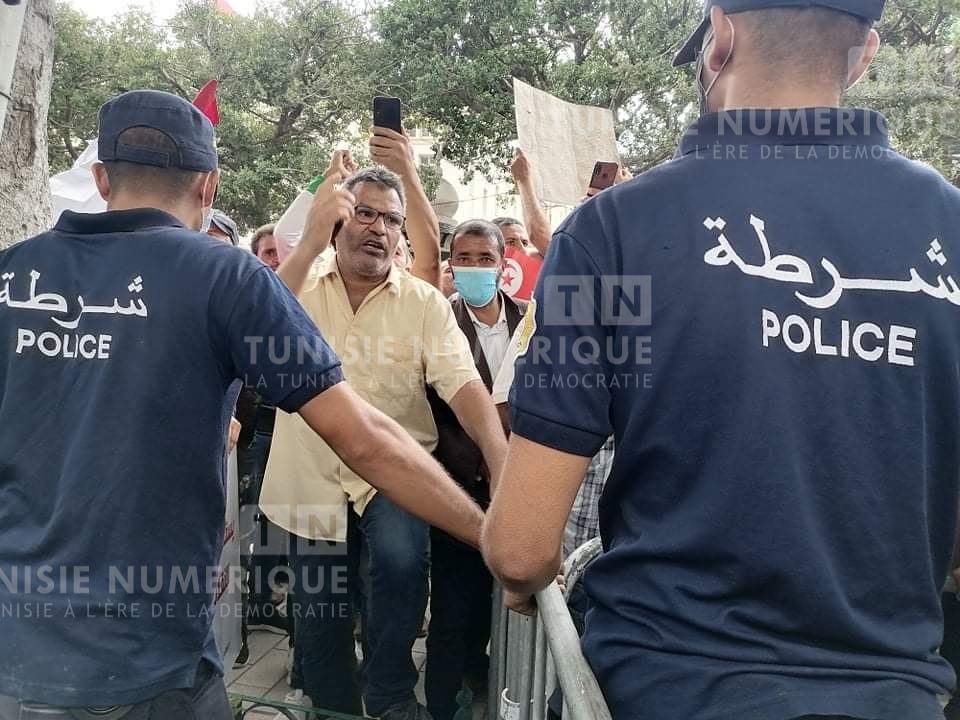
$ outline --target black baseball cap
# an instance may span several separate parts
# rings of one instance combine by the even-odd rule
[[[875,22],[881,18],[886,0],[706,0],[704,19],[694,33],[687,39],[679,52],[675,57],[673,63],[675,67],[685,65],[695,61],[700,50],[705,36],[710,26],[710,15],[713,7],[719,7],[729,14],[764,9],[792,7],[820,7],[834,10]]]
[[[104,104],[99,112],[98,158],[102,161],[121,161],[158,167],[170,167],[199,172],[209,172],[217,169],[219,162],[214,140],[214,129],[209,119],[187,100],[169,93],[151,90],[136,90],[121,95]],[[162,132],[177,146],[177,153],[172,153],[120,143],[119,136],[127,130],[140,127],[149,128]]]

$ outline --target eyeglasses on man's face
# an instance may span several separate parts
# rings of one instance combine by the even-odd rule
[[[389,230],[394,232],[402,230],[405,222],[405,218],[402,214],[395,212],[381,212],[368,206],[359,204],[355,206],[355,219],[363,225],[373,225],[382,216],[384,220],[385,227]]]

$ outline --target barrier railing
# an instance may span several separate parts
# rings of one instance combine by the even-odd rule
[[[565,563],[566,598],[556,583],[537,594],[538,613],[536,617],[529,617],[508,611],[503,607],[501,590],[495,591],[491,657],[491,694],[488,707],[490,716],[504,720],[547,720],[548,700],[558,684],[563,696],[563,717],[575,720],[612,720],[595,677],[582,652],[579,637],[567,607],[567,600],[588,565],[602,550],[598,538],[586,544],[573,553]]]

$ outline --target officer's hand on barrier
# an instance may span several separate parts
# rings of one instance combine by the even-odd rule
[[[521,614],[532,616],[536,614],[537,608],[535,597],[511,592],[505,589],[503,598],[504,604],[508,609]],[[558,574],[556,578],[556,582],[561,592],[565,594],[566,588],[566,583],[565,578],[562,574]]]
[[[532,595],[516,594],[505,589],[503,595],[503,600],[505,607],[512,611],[525,615],[532,616],[536,615],[537,609],[535,599]]]
[[[228,454],[231,454],[237,446],[242,428],[241,423],[235,418],[231,418],[227,439],[228,450]]]

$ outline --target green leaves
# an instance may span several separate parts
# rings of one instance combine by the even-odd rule
[[[395,89],[409,104],[433,120],[447,158],[467,170],[499,173],[510,156],[507,144],[516,134],[511,80],[512,76],[573,102],[612,108],[617,117],[628,164],[642,170],[670,156],[681,127],[680,119],[693,96],[687,77],[669,67],[673,50],[695,22],[700,10],[696,3],[680,0],[503,0],[494,2],[463,0],[395,0],[379,9],[374,23],[383,42],[379,50],[396,65]]]
[[[371,40],[362,20],[338,3],[308,0],[280,0],[266,4],[252,17],[217,14],[211,1],[187,0],[167,26],[158,26],[153,19],[134,10],[111,22],[90,20],[64,4],[57,12],[54,91],[50,117],[50,160],[54,172],[67,168],[97,132],[96,117],[99,106],[117,93],[136,88],[162,89],[190,99],[209,79],[220,79],[219,99],[222,123],[217,130],[223,176],[219,205],[246,229],[277,219],[304,184],[326,167],[334,144],[348,138],[358,124],[368,125],[370,100],[374,95],[369,70]]]
[[[960,21],[960,0],[892,0],[878,29],[885,43],[866,79],[850,94],[849,102],[874,108],[884,112],[890,122],[893,141],[898,150],[910,157],[931,164],[955,184],[960,185],[960,54],[958,48]]]
[[[109,22],[89,19],[64,4],[57,11],[54,86],[50,116],[50,161],[54,171],[68,167],[95,135],[98,106],[120,91],[147,87],[168,90],[190,99],[207,80],[219,78],[222,123],[217,132],[224,173],[221,205],[247,229],[276,218],[306,182],[325,168],[333,146],[342,141],[364,142],[374,94],[401,96],[407,118],[431,130],[444,157],[469,173],[499,176],[505,173],[515,132],[512,77],[574,102],[612,108],[617,118],[621,149],[630,168],[640,172],[669,158],[683,129],[697,112],[692,71],[671,68],[672,54],[700,18],[701,4],[692,0],[384,0],[374,12],[360,14],[353,0],[269,0],[251,17],[218,15],[211,0],[182,0],[178,14],[164,27],[137,10]],[[873,106],[889,115],[898,147],[908,155],[930,163],[960,183],[960,51],[960,0],[891,0],[879,30],[886,43],[870,76],[851,94],[850,103]]]

